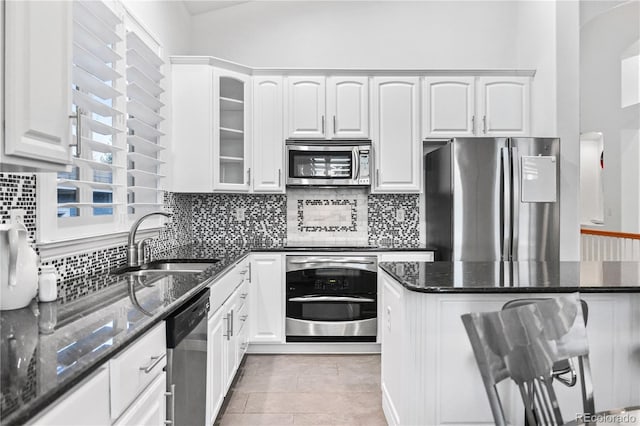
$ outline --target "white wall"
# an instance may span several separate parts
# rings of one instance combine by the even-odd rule
[[[638,164],[640,164],[640,103],[637,99],[637,81],[640,75],[635,69],[635,96],[632,87],[622,87],[622,60],[640,54],[638,47],[640,39],[640,2],[630,1],[622,4],[618,2],[594,2],[587,2],[587,8],[583,14],[583,24],[581,28],[580,64],[581,132],[602,132],[604,137],[604,153],[605,165],[603,173],[605,200],[604,229],[623,232],[640,233],[640,176]]]
[[[556,3],[556,41],[555,45],[556,65],[556,108],[557,134],[561,139],[561,232],[560,239],[561,249],[560,256],[561,260],[580,260],[580,216],[579,179],[580,167],[579,142],[580,118],[578,113],[580,108],[579,83],[579,2],[559,0]]]
[[[556,109],[557,99],[555,91],[557,74],[556,63],[556,5],[554,1],[522,1],[518,3],[517,16],[517,30],[516,34],[517,46],[516,52],[519,69],[536,69],[536,74],[533,80],[531,98],[532,113],[531,134],[537,136],[546,136],[553,137],[557,136],[557,122]]]
[[[516,66],[514,30],[517,2],[491,1],[422,1],[416,2],[394,1],[297,1],[254,1],[194,16],[191,54],[215,56],[255,67],[297,67],[418,68],[510,68]]]

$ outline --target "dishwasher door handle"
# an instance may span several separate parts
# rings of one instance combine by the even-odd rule
[[[165,396],[171,398],[171,402],[169,404],[170,409],[169,410],[170,415],[170,419],[164,421],[165,426],[166,425],[172,425],[174,424],[175,414],[175,384],[171,384],[171,391],[169,392],[165,392]]]

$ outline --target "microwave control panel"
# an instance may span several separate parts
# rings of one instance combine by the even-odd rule
[[[359,154],[359,162],[360,168],[359,166],[358,184],[369,185],[370,183],[370,177],[369,150],[360,150],[358,156]]]

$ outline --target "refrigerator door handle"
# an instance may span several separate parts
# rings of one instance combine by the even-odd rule
[[[503,188],[502,197],[502,261],[509,261],[511,252],[511,201],[512,197],[511,190],[511,164],[509,152],[509,148],[503,147],[501,150],[501,171]]]
[[[511,188],[512,194],[511,200],[512,206],[513,223],[512,228],[511,254],[512,260],[518,259],[519,231],[519,214],[521,198],[520,193],[521,174],[520,171],[520,160],[517,147],[511,147],[511,158],[512,180]]]

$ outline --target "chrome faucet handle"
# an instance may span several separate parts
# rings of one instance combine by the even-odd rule
[[[148,243],[152,241],[152,238],[145,238],[141,240],[136,244],[137,250],[137,257],[138,263],[142,264],[150,262],[150,248]]]

